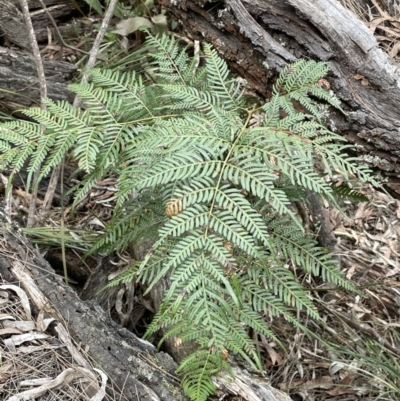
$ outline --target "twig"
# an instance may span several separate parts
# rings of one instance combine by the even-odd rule
[[[116,6],[119,0],[111,0],[104,16],[103,21],[92,48],[90,54],[85,70],[90,70],[94,67],[99,50],[110,21],[113,15]],[[81,80],[81,83],[86,83],[89,78],[88,74],[84,73]],[[73,106],[78,107],[80,103],[80,99],[76,96],[74,100]]]
[[[53,201],[60,173],[61,167],[61,163],[55,167],[52,172],[52,173],[46,193],[44,199],[41,212],[41,220],[43,220],[44,221],[48,214]]]
[[[58,28],[56,23],[51,14],[48,10],[43,0],[39,0],[39,2],[41,6],[47,15],[50,21],[53,26],[58,37],[62,45],[63,46],[70,49],[89,55],[89,53],[73,46],[67,44],[64,40]]]
[[[41,214],[41,220],[45,219],[48,214],[54,198],[57,183],[59,178],[61,167],[61,163],[57,167],[53,169],[48,188],[46,192],[42,209]],[[43,0],[39,0],[39,2],[44,11],[47,15],[54,28],[57,35],[63,47],[69,48],[74,50],[85,54],[89,54],[89,53],[73,46],[68,45],[64,40],[51,14],[48,10]]]
[[[45,219],[48,214],[54,198],[57,183],[59,178],[61,167],[61,163],[57,167],[53,169],[48,188],[46,192],[42,209],[41,214],[41,219]],[[63,47],[69,48],[74,50],[85,54],[89,54],[89,53],[73,46],[68,45],[64,40],[51,14],[48,10],[43,0],[38,0],[41,6],[51,22],[60,42]]]
[[[29,8],[27,0],[20,0],[20,4],[27,28],[28,28],[29,38],[38,74],[40,88],[41,104],[41,109],[44,110],[47,108],[43,102],[43,98],[47,98],[47,87],[44,69],[39,48],[30,16]],[[32,191],[32,198],[30,203],[28,216],[27,227],[32,227],[34,223],[34,218],[36,210],[37,187],[40,168],[38,168],[34,175]],[[41,130],[44,131],[45,127],[41,125]]]
[[[63,189],[64,183],[63,179],[64,175],[64,167],[65,157],[64,157],[60,164],[61,168],[61,217],[60,221],[61,235],[61,246],[62,256],[63,268],[65,283],[67,287],[68,285],[68,276],[66,259],[65,244],[65,234],[64,213],[64,193]]]
[[[342,313],[333,310],[329,307],[325,305],[321,302],[320,304],[327,310],[338,318],[343,320],[346,324],[352,328],[360,331],[371,336],[384,347],[395,355],[400,356],[400,350],[398,347],[394,346],[382,336],[372,327],[366,323],[362,323],[357,321],[352,318],[349,318]]]
[[[87,70],[92,69],[96,61],[97,56],[101,44],[112,16],[118,0],[111,0],[108,8],[103,19],[102,24],[92,48],[90,54],[86,67]],[[64,213],[64,202],[63,181],[64,163],[65,159],[64,157],[61,163],[61,242],[62,258],[64,274],[64,278],[67,286],[68,284],[68,279],[66,262],[65,243],[65,236]],[[74,100],[73,107],[75,108],[79,107],[79,98],[76,96]],[[87,82],[88,78],[88,74],[83,74],[81,82],[83,83]]]

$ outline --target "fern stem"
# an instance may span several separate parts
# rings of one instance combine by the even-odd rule
[[[248,115],[245,122],[242,127],[240,132],[234,141],[223,163],[215,188],[216,188],[209,210],[208,214],[210,220],[214,209],[216,201],[218,191],[221,185],[223,174],[224,174],[224,170],[237,144],[246,130],[255,109],[253,109],[248,111]],[[204,235],[205,238],[208,238],[209,225],[207,225]]]
[[[180,114],[169,114],[171,115],[166,115],[156,116],[152,115],[149,117],[139,119],[131,121],[129,121],[121,123],[122,126],[135,124],[149,121],[153,121],[157,119],[166,119],[171,118],[180,117]]]

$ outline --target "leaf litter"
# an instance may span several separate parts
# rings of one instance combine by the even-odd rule
[[[346,202],[342,211],[329,210],[330,224],[336,237],[335,255],[338,259],[344,275],[356,285],[358,293],[350,293],[319,282],[318,277],[297,276],[310,288],[324,322],[311,321],[308,317],[298,312],[298,320],[319,336],[307,337],[284,321],[277,319],[270,325],[284,338],[288,348],[286,353],[264,340],[259,344],[263,354],[266,371],[273,373],[271,379],[275,386],[290,393],[294,400],[325,400],[334,401],[357,400],[398,400],[400,395],[400,269],[399,265],[400,249],[400,201],[367,186],[362,192],[370,201],[357,204]]]
[[[110,400],[105,391],[107,383],[107,377],[101,370],[91,367],[73,344],[72,340],[62,324],[50,318],[44,318],[44,313],[40,312],[33,318],[28,297],[23,289],[15,285],[6,284],[3,280],[0,287],[0,399],[8,401],[38,400],[43,401],[57,400],[92,401]],[[79,366],[77,354],[85,363],[85,367]]]

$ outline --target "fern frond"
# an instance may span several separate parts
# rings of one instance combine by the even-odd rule
[[[376,184],[367,168],[345,153],[348,148],[342,137],[329,130],[321,123],[320,103],[338,108],[340,104],[332,93],[324,90],[316,84],[328,71],[327,64],[301,60],[283,69],[275,85],[271,100],[255,111],[242,95],[239,81],[231,79],[227,65],[209,45],[205,44],[201,67],[173,37],[148,35],[145,51],[139,50],[131,59],[143,61],[134,73],[97,69],[88,72],[91,82],[69,86],[80,98],[82,107],[77,109],[64,102],[46,101],[48,110],[30,109],[25,112],[34,122],[11,121],[0,125],[0,165],[17,171],[28,165],[28,180],[40,167],[40,177],[46,175],[66,156],[76,160],[80,169],[86,173],[81,183],[69,191],[74,194],[74,206],[87,195],[92,186],[105,177],[118,177],[117,190],[113,198],[117,205],[103,237],[90,252],[124,250],[138,242],[151,238],[153,245],[143,260],[109,283],[107,287],[137,279],[146,284],[148,292],[162,279],[170,282],[160,309],[149,326],[148,334],[163,328],[164,337],[175,336],[198,344],[199,349],[181,364],[185,392],[195,401],[203,400],[214,391],[211,376],[229,368],[223,357],[229,351],[241,355],[261,371],[262,366],[248,329],[279,341],[279,337],[264,320],[263,315],[281,316],[308,334],[307,329],[293,315],[292,310],[302,310],[314,319],[320,319],[307,289],[297,281],[294,273],[299,269],[349,290],[355,289],[342,276],[329,255],[305,235],[293,201],[304,200],[310,191],[335,204],[335,191],[342,195],[357,195],[347,188],[335,188],[331,183],[336,175],[348,182],[355,177]],[[260,111],[265,113],[264,121],[257,127],[252,126],[252,116]]]
[[[138,268],[140,264],[140,262],[135,262],[135,264],[131,266],[131,267],[120,274],[112,280],[105,286],[100,290],[103,291],[108,288],[110,288],[116,286],[120,284],[127,284],[133,281],[133,280],[137,273]]]
[[[278,79],[274,90],[274,94],[280,94],[278,95],[287,94],[299,90],[303,90],[311,86],[314,86],[317,81],[328,73],[329,69],[327,63],[316,62],[311,60],[309,61],[302,59],[284,68]]]
[[[161,78],[171,82],[175,82],[184,85],[188,83],[188,80],[193,73],[194,64],[191,63],[185,48],[182,49],[174,38],[166,35],[152,36],[154,35],[148,34],[147,43],[154,49],[150,57],[155,61],[153,72]]]
[[[343,183],[339,185],[332,184],[331,186],[332,190],[335,195],[345,199],[348,199],[355,202],[367,202],[370,200],[365,195],[353,189],[344,183]]]
[[[224,110],[233,110],[243,104],[239,90],[239,84],[235,81],[229,78],[229,71],[227,63],[223,59],[218,56],[217,51],[208,44],[204,44],[204,51],[206,59],[206,68],[209,87],[209,90],[213,93],[220,99],[224,101]]]
[[[212,376],[217,374],[223,370],[230,371],[229,365],[227,363],[218,353],[213,353],[210,351],[198,351],[185,359],[180,365],[176,373],[180,373],[184,372],[184,376],[182,382],[183,389],[191,400],[205,401],[209,395],[215,393],[215,387],[212,381]]]
[[[243,290],[243,298],[248,301],[254,311],[265,313],[272,317],[281,316],[294,325],[305,331],[306,329],[293,315],[282,301],[277,298],[268,290],[258,268],[250,268],[247,274],[243,274],[239,281],[240,284],[244,285]],[[263,330],[268,330],[267,337],[272,338],[279,343],[282,348],[285,348],[276,334],[269,330],[267,326]]]
[[[275,238],[275,243],[278,249],[288,258],[292,261],[295,266],[301,268],[315,276],[320,276],[325,282],[330,282],[351,291],[355,291],[354,285],[344,278],[332,258],[325,249],[318,247],[315,240],[304,235],[302,231],[296,229],[288,219],[278,219],[270,223],[269,228],[273,231]]]
[[[310,94],[316,98],[323,100],[332,106],[342,111],[339,100],[330,92],[328,92],[316,86],[317,81],[328,73],[329,69],[327,64],[313,61],[300,60],[286,67],[285,67],[275,85],[273,93],[281,99],[281,107],[291,115],[294,110],[291,102],[291,98],[297,101],[316,118],[320,120],[320,113],[318,108],[308,94]]]
[[[121,73],[117,71],[98,69],[94,69],[86,72],[92,79],[93,86],[98,87],[98,101],[107,105],[107,108],[116,114],[116,119],[122,123],[130,120],[141,119],[147,117],[154,117],[156,114],[152,105],[153,104],[152,91],[155,89],[145,86],[140,75],[137,76],[134,71],[129,73]],[[86,92],[81,92],[81,86],[77,84],[77,87],[72,87],[83,100],[87,103]]]
[[[156,240],[158,236],[158,230],[166,218],[164,214],[164,210],[160,194],[156,191],[149,193],[144,192],[132,200],[126,202],[123,208],[115,208],[112,219],[108,223],[104,229],[105,233],[101,239],[91,248],[88,254],[99,253],[111,253],[114,251],[122,253],[133,243],[137,242],[143,238]]]
[[[297,282],[292,272],[285,267],[273,265],[268,267],[268,271],[265,274],[266,284],[270,291],[278,297],[281,301],[290,306],[292,306],[300,310],[304,310],[309,316],[316,320],[320,319],[320,318],[310,298],[302,286],[302,285]],[[264,266],[264,271],[266,270]]]

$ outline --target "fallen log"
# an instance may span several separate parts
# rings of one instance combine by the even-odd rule
[[[4,47],[0,47],[0,104],[1,108],[8,111],[12,111],[23,108],[40,105],[40,94],[38,77],[33,57],[31,54],[12,50]],[[73,94],[68,90],[67,85],[68,81],[72,79],[77,70],[76,66],[67,62],[43,59],[47,82],[49,99],[73,101]]]
[[[54,28],[49,18],[47,13],[50,13],[53,19],[57,25],[62,24],[58,27],[60,31],[65,31],[64,21],[70,19],[79,10],[85,9],[85,3],[80,0],[72,2],[68,0],[44,0],[43,3],[47,8],[44,10],[39,0],[32,0],[28,2],[37,41],[40,42],[47,41],[49,32],[48,27],[54,36]],[[0,0],[0,30],[6,42],[15,44],[21,48],[29,50],[31,49],[28,32],[20,8],[20,4],[19,0]]]
[[[22,15],[19,9],[19,1],[0,0],[0,33],[3,38],[3,47],[0,46],[0,108],[7,112],[12,112],[18,109],[40,105],[40,93],[36,67],[33,57],[30,53],[29,35]],[[77,69],[75,65],[64,61],[52,60],[44,57],[43,61],[47,82],[48,96],[52,99],[73,101],[73,94],[68,91],[67,85],[76,74]],[[47,41],[50,33],[53,38],[57,37],[52,24],[38,1],[30,1],[30,6],[36,37],[39,42]],[[62,0],[44,0],[46,5],[54,20],[58,24],[60,20],[71,18],[76,9],[70,1]],[[70,32],[81,32],[84,28],[80,23],[64,23],[58,29],[64,37],[69,37]],[[11,49],[14,44],[24,51],[19,51]],[[79,0],[76,5],[82,4]]]

